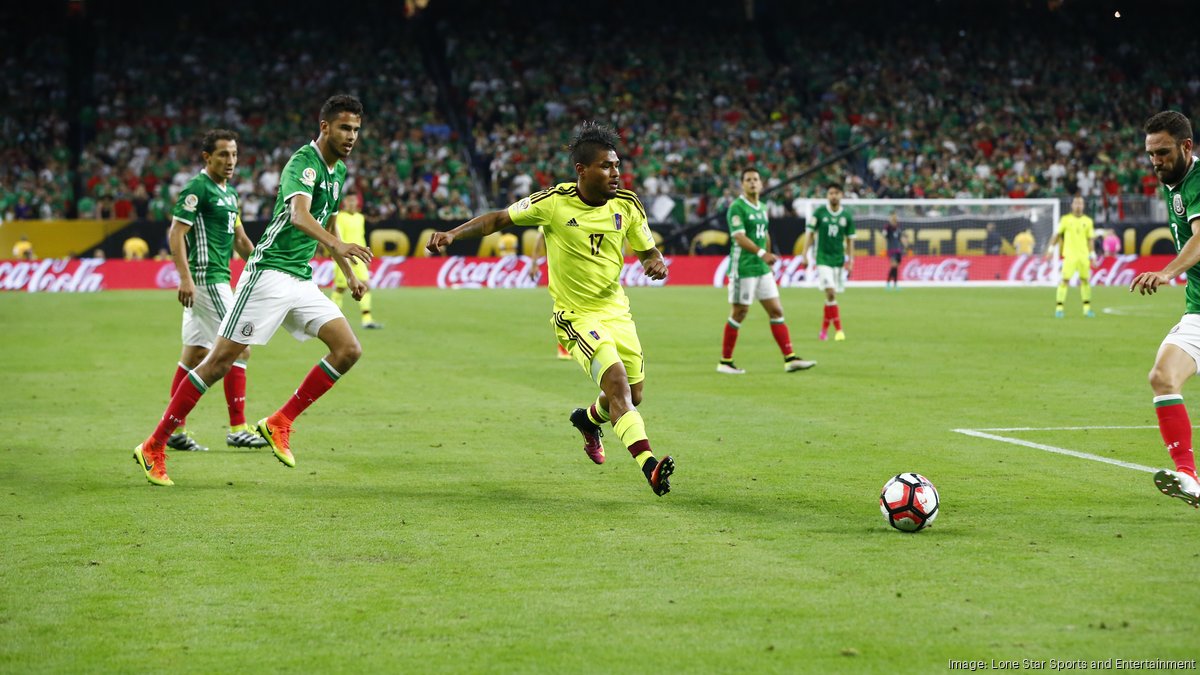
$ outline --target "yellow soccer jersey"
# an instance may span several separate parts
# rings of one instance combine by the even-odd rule
[[[338,213],[336,222],[340,234],[343,241],[360,245],[366,247],[365,232],[365,218],[361,212],[353,214],[344,211]]]
[[[1086,215],[1076,216],[1072,212],[1062,216],[1056,234],[1062,234],[1061,253],[1063,258],[1088,258],[1092,252],[1092,248],[1094,237],[1094,227],[1093,220]]]
[[[634,192],[618,189],[617,197],[600,206],[589,206],[580,200],[575,183],[561,183],[552,188],[531,195],[507,207],[509,215],[515,224],[523,226],[542,226],[545,237],[549,275],[549,291],[555,303],[555,311],[572,311],[578,314],[618,316],[629,311],[628,299],[619,283],[624,263],[623,250],[626,237],[634,251],[646,251],[654,247],[644,208]]]

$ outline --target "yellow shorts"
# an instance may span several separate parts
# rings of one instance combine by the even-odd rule
[[[360,280],[365,281],[369,281],[369,268],[364,264],[355,260],[350,260],[350,266],[355,276]],[[347,289],[347,280],[340,266],[334,263],[335,273],[335,277],[334,284],[335,288]]]
[[[1088,257],[1064,257],[1062,263],[1061,282],[1068,283],[1077,272],[1082,283],[1090,281],[1090,261]]]
[[[641,346],[631,314],[608,318],[577,314],[571,311],[557,311],[552,317],[558,341],[566,349],[597,385],[608,368],[619,361],[624,365],[630,386],[644,380],[644,360]]]

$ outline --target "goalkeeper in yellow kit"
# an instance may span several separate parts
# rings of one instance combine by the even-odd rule
[[[574,409],[569,421],[584,435],[584,450],[597,465],[604,461],[601,425],[609,423],[638,463],[655,494],[662,496],[670,490],[669,478],[675,469],[672,457],[654,458],[642,418],[636,407],[642,400],[644,365],[642,350],[620,278],[624,263],[623,248],[627,239],[650,279],[665,279],[669,269],[653,242],[643,206],[633,192],[619,188],[618,134],[600,124],[589,122],[582,125],[568,147],[578,180],[535,193],[502,210],[481,215],[447,232],[435,232],[426,248],[436,255],[458,238],[478,238],[514,225],[543,227],[547,250],[550,293],[554,301],[553,323],[559,342],[602,390],[591,407]]]
[[[1080,281],[1080,290],[1084,316],[1090,318],[1095,316],[1090,303],[1091,297],[1090,276],[1091,262],[1094,257],[1094,241],[1096,237],[1093,220],[1084,214],[1084,200],[1082,196],[1077,196],[1072,200],[1072,212],[1062,216],[1051,241],[1048,245],[1045,257],[1049,259],[1055,245],[1061,242],[1062,262],[1061,279],[1057,290],[1055,318],[1064,318],[1064,305],[1070,280],[1077,273]]]
[[[360,209],[360,196],[355,193],[345,194],[336,222],[340,238],[344,241],[366,247],[365,230],[365,218]],[[361,313],[361,326],[365,329],[380,329],[384,326],[373,320],[371,308],[372,304],[371,292],[367,291],[359,301]],[[335,266],[334,289],[330,298],[340,310],[343,306],[344,298],[348,285],[346,277],[340,266]],[[363,281],[369,281],[370,272],[367,265],[356,260],[349,260],[351,270],[357,278]]]

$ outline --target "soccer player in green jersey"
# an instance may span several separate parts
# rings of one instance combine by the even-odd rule
[[[584,436],[586,453],[597,465],[604,462],[601,425],[609,422],[640,466],[654,493],[661,496],[670,490],[669,478],[676,467],[671,456],[655,459],[637,406],[642,400],[644,373],[643,353],[620,279],[624,264],[623,247],[627,238],[649,279],[665,279],[669,269],[653,241],[643,206],[634,193],[619,188],[618,136],[609,128],[592,122],[584,123],[568,147],[577,175],[575,183],[562,183],[517,201],[506,209],[481,215],[447,232],[435,232],[426,248],[436,255],[458,238],[478,238],[514,225],[543,227],[548,257],[549,291],[555,304],[552,319],[559,341],[602,391],[589,409],[577,408],[569,419]]]
[[[818,283],[825,291],[824,319],[818,339],[826,340],[830,323],[835,327],[835,341],[845,340],[836,295],[843,290],[844,268],[846,276],[852,271],[854,251],[853,238],[855,231],[853,218],[842,206],[843,190],[840,184],[830,184],[827,188],[827,204],[814,210],[807,237],[806,256],[815,247]]]
[[[238,197],[230,181],[238,159],[237,134],[229,130],[215,129],[206,133],[201,144],[205,168],[185,185],[177,201],[168,235],[173,260],[179,276],[178,298],[183,307],[182,334],[183,347],[170,389],[171,396],[183,380],[207,355],[215,342],[219,325],[232,304],[230,261],[234,248],[243,259],[250,258],[254,247],[241,226]],[[248,429],[245,418],[246,368],[250,353],[247,346],[223,379],[230,425],[226,440],[228,446],[254,448],[267,446],[267,441]],[[183,420],[167,441],[168,447],[184,451],[202,451],[208,449],[196,442],[186,430]]]
[[[337,235],[336,216],[346,175],[344,161],[358,140],[363,108],[354,96],[336,95],[325,101],[320,113],[320,133],[317,139],[295,152],[282,172],[273,218],[251,256],[238,283],[234,302],[220,325],[218,339],[207,357],[181,381],[152,436],[134,449],[134,456],[152,484],[174,485],[166,471],[165,441],[213,383],[223,377],[249,344],[265,344],[281,325],[300,341],[316,336],[331,350],[308,374],[292,397],[271,416],[259,421],[257,428],[282,463],[293,468],[296,462],[289,445],[292,422],[357,362],[361,355],[361,346],[339,308],[313,283],[310,262],[319,243],[325,246],[345,275],[353,298],[360,299],[368,286],[351,272],[347,258],[369,263],[373,255],[365,246],[342,241]]]
[[[1095,316],[1090,304],[1091,296],[1090,278],[1091,264],[1095,257],[1094,250],[1094,243],[1096,236],[1093,220],[1083,213],[1085,201],[1081,195],[1073,198],[1071,212],[1062,216],[1045,253],[1045,259],[1049,260],[1055,245],[1061,243],[1062,266],[1059,285],[1056,294],[1055,318],[1064,318],[1064,305],[1070,280],[1078,273],[1084,317],[1091,318]]]
[[[803,360],[794,353],[771,265],[778,259],[770,250],[767,207],[758,200],[763,184],[759,170],[752,168],[743,169],[741,180],[743,193],[727,210],[727,221],[732,239],[729,266],[728,294],[731,312],[724,329],[722,356],[717,367],[717,372],[728,374],[742,374],[746,371],[734,365],[733,354],[741,324],[745,320],[752,302],[758,300],[768,313],[772,333],[783,355],[785,371],[790,372],[811,368],[816,362]]]
[[[1190,420],[1181,393],[1183,384],[1200,370],[1200,236],[1195,236],[1200,230],[1200,169],[1193,153],[1192,127],[1187,117],[1175,111],[1165,111],[1152,116],[1145,124],[1145,149],[1160,182],[1178,255],[1160,271],[1139,273],[1131,283],[1130,290],[1150,295],[1186,272],[1186,311],[1180,322],[1168,332],[1161,344],[1149,375],[1160,432],[1176,470],[1159,470],[1154,477],[1157,488],[1165,494],[1182,499],[1192,506],[1200,509],[1200,483],[1197,479]]]

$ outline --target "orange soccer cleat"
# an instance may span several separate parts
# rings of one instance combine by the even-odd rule
[[[163,447],[153,448],[147,440],[146,442],[135,447],[133,454],[135,460],[143,470],[149,482],[155,485],[164,486],[173,486],[173,482],[166,473],[166,460],[167,456]]]
[[[272,449],[273,453],[280,462],[289,467],[296,467],[296,461],[290,449],[290,438],[291,424],[277,414],[261,420],[257,423],[257,430],[260,436],[266,439]]]

